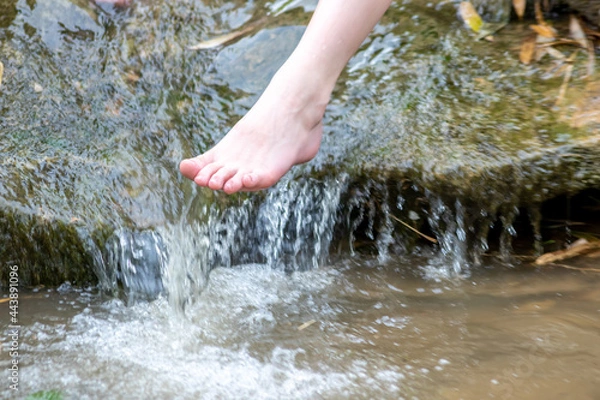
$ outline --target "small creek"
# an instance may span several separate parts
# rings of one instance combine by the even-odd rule
[[[99,399],[165,398],[182,399],[338,399],[345,398],[368,399],[513,399],[596,399],[600,394],[600,349],[597,343],[600,326],[600,279],[564,270],[540,271],[489,264],[468,278],[455,279],[439,276],[439,266],[433,267],[427,257],[393,258],[381,266],[376,259],[360,258],[344,259],[314,270],[289,274],[260,264],[215,269],[205,290],[183,314],[163,299],[126,306],[122,301],[103,297],[93,290],[74,289],[65,284],[60,289],[21,293],[22,353],[21,394],[56,388],[68,399]],[[7,362],[1,359],[0,381],[7,382]]]
[[[581,188],[553,152],[536,160],[538,147],[597,142],[597,130],[571,129],[550,109],[563,78],[520,66],[512,48],[526,27],[514,25],[492,46],[479,46],[457,22],[453,2],[397,1],[343,73],[325,118],[327,129],[319,156],[309,164],[294,169],[279,185],[266,193],[228,197],[197,189],[177,173],[177,161],[212,146],[247,109],[301,35],[316,1],[137,0],[129,9],[115,10],[79,0],[0,0],[0,55],[6,69],[0,95],[0,231],[8,244],[0,254],[26,274],[49,280],[59,272],[84,271],[77,279],[97,278],[98,286],[65,283],[56,289],[36,285],[20,291],[20,393],[7,392],[10,360],[4,350],[0,358],[0,398],[23,398],[37,391],[57,390],[65,399],[132,398],[216,399],[511,399],[600,399],[600,276],[561,269],[535,269],[510,257],[516,214],[529,212],[536,250],[541,248],[539,205],[554,193],[587,188],[600,180],[592,157],[587,169],[577,170],[591,153],[563,150],[561,156],[573,158],[573,174],[581,173]],[[264,24],[231,45],[203,52],[188,51],[189,46],[258,21]],[[426,245],[396,221],[396,217],[426,228],[439,245]],[[0,291],[0,334],[8,336],[7,293]],[[390,166],[409,175],[407,180],[391,178],[382,170]],[[487,243],[490,229],[498,236],[498,243]],[[487,257],[490,246],[503,257]],[[578,63],[574,78],[584,69]]]

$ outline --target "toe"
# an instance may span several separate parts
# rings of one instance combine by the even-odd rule
[[[208,183],[212,177],[218,170],[223,167],[219,164],[215,163],[211,163],[203,167],[197,174],[193,179],[196,184],[200,186],[208,186]]]
[[[247,190],[252,190],[257,188],[259,183],[259,178],[258,174],[254,173],[247,173],[242,177],[241,181],[244,189]]]
[[[180,171],[183,175],[189,179],[193,180],[198,174],[200,170],[206,166],[209,162],[208,157],[202,155],[194,158],[186,159],[182,160],[179,166]]]
[[[276,183],[278,179],[274,179],[272,175],[267,173],[259,172],[253,172],[245,174],[242,178],[243,190],[248,191],[253,191],[260,190],[268,188],[272,186]]]
[[[235,169],[223,167],[213,174],[208,183],[208,187],[213,190],[219,190],[223,189],[223,186],[225,182],[235,175],[236,171]]]
[[[228,194],[232,194],[239,191],[243,188],[242,178],[243,176],[242,174],[238,172],[238,173],[234,175],[227,180],[223,186],[223,190]]]

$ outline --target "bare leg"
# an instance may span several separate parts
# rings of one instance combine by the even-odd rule
[[[223,190],[227,193],[265,189],[273,185],[294,165],[309,161],[318,153],[322,135],[322,118],[337,78],[351,57],[389,6],[392,0],[320,0],[306,31],[293,53],[275,75],[255,105],[216,146],[198,157],[183,160],[180,165],[181,173],[200,186],[206,186],[214,190]]]

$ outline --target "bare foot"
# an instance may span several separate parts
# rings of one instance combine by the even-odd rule
[[[227,193],[265,189],[276,183],[292,166],[312,159],[318,151],[322,135],[321,121],[336,80],[344,67],[390,4],[391,0],[330,0],[320,1],[302,38],[293,53],[278,71],[256,104],[214,148],[195,158],[183,160],[179,166],[182,174],[200,186],[205,186],[215,190],[223,190]]]
[[[304,82],[289,82],[284,71],[278,73],[257,102],[252,108],[215,147],[197,157],[183,160],[180,164],[180,172],[198,185],[215,190],[222,190],[229,194],[240,191],[254,191],[264,189],[273,185],[295,165],[309,161],[318,153],[322,135],[322,126],[321,122],[329,96],[330,89],[326,87],[311,91]]]

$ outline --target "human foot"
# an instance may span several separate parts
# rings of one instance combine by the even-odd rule
[[[192,159],[183,160],[180,165],[181,173],[201,186],[230,193],[263,189],[273,185],[294,165],[308,161],[317,154],[322,135],[321,120],[336,80],[344,67],[390,4],[392,0],[329,0],[319,2],[308,26],[296,49],[280,69],[254,107],[234,127],[221,142],[204,154]]]
[[[321,122],[329,96],[328,89],[313,95],[299,84],[288,84],[285,77],[275,78],[253,108],[243,117],[217,145],[205,153],[194,158],[183,160],[180,164],[180,172],[198,185],[215,190],[222,190],[229,194],[241,191],[254,191],[268,188],[273,185],[295,165],[309,161],[317,154],[320,145],[322,134]]]

